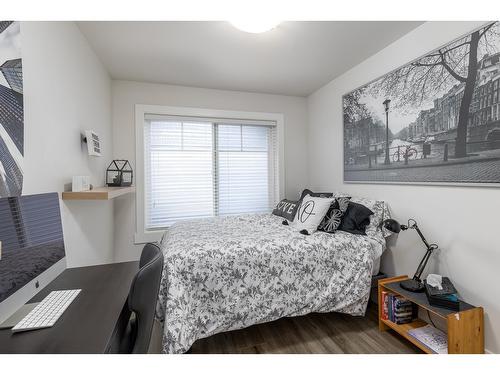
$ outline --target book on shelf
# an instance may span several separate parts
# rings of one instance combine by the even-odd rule
[[[405,324],[410,322],[413,320],[415,309],[415,305],[410,301],[403,297],[390,293],[386,291],[382,291],[382,319],[391,321],[397,324]]]
[[[456,290],[451,283],[448,278],[443,278],[443,280],[448,280],[446,288],[442,288],[450,293],[443,293],[437,289],[424,282],[425,288],[425,292],[430,305],[449,309],[456,311],[460,311],[460,304],[458,296]]]
[[[386,291],[382,291],[382,299],[381,303],[382,309],[382,319],[387,320],[388,318],[388,313],[387,296],[388,293]]]
[[[428,300],[430,305],[433,306],[449,309],[455,311],[459,311],[460,309],[460,303],[457,295],[455,294],[451,294],[449,295],[445,295],[437,297],[438,296],[430,297],[429,295]]]
[[[428,324],[422,327],[417,328],[408,330],[408,334],[417,340],[430,350],[438,354],[448,354],[448,349],[447,334],[431,325]]]

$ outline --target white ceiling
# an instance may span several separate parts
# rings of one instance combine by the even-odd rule
[[[219,21],[111,22],[78,22],[79,27],[109,72],[113,79],[133,80],[209,88],[302,96],[306,96],[420,25],[423,22],[391,21],[354,21],[350,22],[330,21],[284,22],[271,31],[261,34],[251,34],[240,31],[227,22]]]

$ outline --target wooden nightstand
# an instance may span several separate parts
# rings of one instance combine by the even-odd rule
[[[460,311],[456,312],[448,309],[432,306],[429,304],[425,293],[415,293],[404,290],[399,286],[399,282],[409,278],[405,275],[396,277],[383,279],[378,281],[378,298],[379,330],[384,331],[389,329],[393,330],[428,354],[433,354],[435,353],[407,333],[411,329],[427,325],[427,322],[420,319],[415,319],[411,323],[403,324],[396,324],[391,321],[382,319],[382,292],[384,291],[401,296],[409,300],[415,304],[421,309],[427,310],[434,317],[438,319],[444,320],[447,331],[448,341],[448,354],[484,354],[484,337],[483,308],[473,306],[460,300]]]

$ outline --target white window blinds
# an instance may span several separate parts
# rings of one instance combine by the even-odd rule
[[[277,153],[276,127],[274,123],[258,121],[240,121],[217,119],[176,118],[167,116],[146,115],[144,135],[145,147],[145,230],[153,230],[163,228],[181,220],[246,213],[254,213],[269,212],[274,206],[278,198]]]

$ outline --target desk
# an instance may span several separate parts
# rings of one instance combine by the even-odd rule
[[[82,289],[78,296],[69,306],[53,327],[32,331],[14,333],[9,329],[0,330],[0,353],[107,353],[118,323],[123,317],[122,312],[127,301],[130,286],[133,278],[139,269],[138,262],[124,262],[111,264],[67,269],[30,300],[29,303],[42,301],[52,290],[72,289]]]

